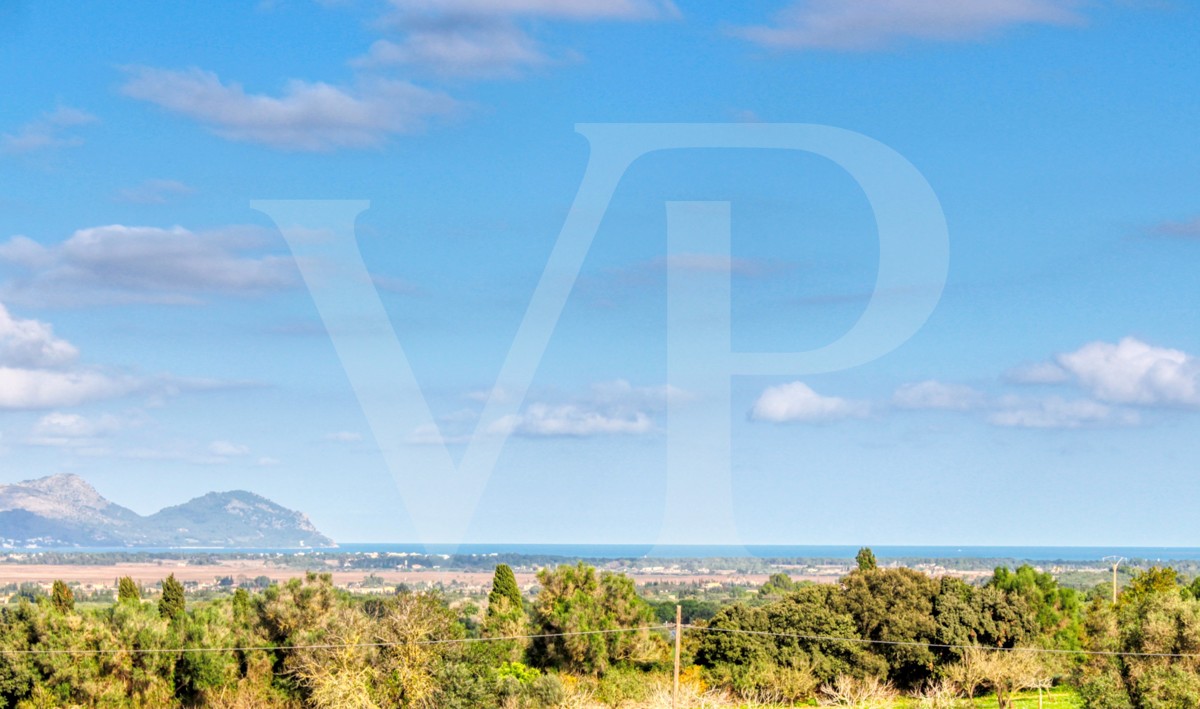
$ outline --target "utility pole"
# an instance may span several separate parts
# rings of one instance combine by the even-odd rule
[[[672,709],[677,709],[678,705],[680,666],[681,640],[681,605],[677,605],[676,609],[674,657],[674,682],[672,698]]]
[[[1102,558],[1103,561],[1112,561],[1112,602],[1115,607],[1118,595],[1117,572],[1119,563],[1124,560],[1124,557],[1112,556],[1107,556]]]

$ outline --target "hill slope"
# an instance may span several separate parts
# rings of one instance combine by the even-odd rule
[[[319,532],[304,514],[284,507],[256,494],[244,491],[210,493],[145,517],[107,500],[82,478],[67,473],[0,486],[0,541],[9,546],[241,547],[262,547],[281,548],[334,546],[333,541]]]

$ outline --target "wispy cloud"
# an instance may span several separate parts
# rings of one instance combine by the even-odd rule
[[[84,140],[69,129],[98,121],[95,116],[80,110],[63,105],[21,126],[13,132],[0,135],[0,153],[15,154],[24,154],[49,149],[80,146]]]
[[[292,258],[259,253],[268,241],[268,232],[254,227],[229,227],[214,231],[194,232],[181,227],[166,229],[154,227],[113,225],[81,229],[60,244],[46,246],[20,235],[0,244],[0,260],[23,272],[2,287],[5,300],[57,305],[76,305],[133,302],[164,303],[192,303],[205,294],[249,295],[290,287],[298,283]]]
[[[923,382],[901,385],[892,396],[892,403],[899,408],[908,409],[966,411],[975,409],[985,404],[987,398],[981,393],[966,385],[945,383],[934,380],[928,380]]]
[[[820,423],[849,418],[860,418],[870,414],[870,406],[865,402],[819,394],[803,382],[796,381],[766,388],[755,402],[749,415],[752,420],[779,423]]]
[[[948,2],[944,0],[797,0],[774,16],[771,24],[735,28],[734,34],[762,46],[774,49],[810,50],[870,51],[888,48],[903,40],[947,41],[968,41],[987,37],[1003,30],[1022,25],[1071,25],[1083,22],[1077,0],[972,0],[968,2]]]
[[[187,196],[194,193],[195,189],[188,185],[177,180],[151,179],[133,187],[121,189],[116,195],[117,201],[134,204],[155,205],[166,204],[181,197]]]
[[[426,89],[405,81],[386,79],[364,79],[351,88],[298,80],[289,81],[278,96],[249,93],[238,83],[224,83],[215,73],[194,68],[182,71],[137,66],[126,68],[127,80],[120,89],[127,96],[148,102],[201,123],[220,136],[237,141],[251,142],[282,150],[326,152],[341,148],[367,148],[380,146],[391,136],[419,132],[430,118],[454,114],[459,108],[458,102],[443,93]]]
[[[392,10],[379,25],[399,35],[394,39],[382,39],[374,43],[367,54],[351,62],[357,67],[367,69],[403,66],[442,76],[488,78],[516,76],[531,68],[563,61],[573,53],[547,51],[530,33],[529,22],[548,22],[642,21],[679,16],[678,8],[666,0],[461,0],[391,0]]]
[[[587,437],[601,435],[630,434],[645,434],[655,430],[655,424],[646,413],[636,411],[628,413],[609,413],[575,404],[552,405],[542,404],[532,404],[522,414],[506,417],[496,422],[490,427],[489,434],[514,434],[537,437]]]
[[[97,439],[107,436],[119,430],[123,424],[119,418],[110,414],[105,414],[98,417],[86,417],[79,414],[59,412],[56,411],[45,415],[36,422],[26,443],[30,445],[56,447],[74,447],[94,445]]]
[[[373,43],[365,56],[355,59],[353,63],[361,68],[379,68],[395,66],[409,66],[422,67],[442,76],[469,76],[483,78],[514,76],[527,69],[547,64],[552,61],[531,37],[518,27],[506,22],[481,26],[456,26],[413,30],[397,41],[381,39]]]
[[[356,443],[363,441],[363,434],[351,431],[337,431],[325,435],[323,439],[327,441],[339,443]]]
[[[1185,238],[1200,238],[1200,216],[1190,220],[1184,221],[1165,221],[1158,224],[1149,229],[1148,232],[1151,236]]]
[[[988,421],[994,425],[1004,427],[1055,429],[1070,429],[1134,425],[1139,422],[1138,413],[1116,408],[1088,399],[1068,400],[1055,396],[1037,400],[1006,399],[999,408],[988,416]]]

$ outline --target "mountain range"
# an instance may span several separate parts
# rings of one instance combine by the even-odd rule
[[[256,494],[245,491],[213,492],[145,516],[107,500],[82,478],[71,474],[61,474],[0,486],[0,543],[9,547],[128,547],[287,548],[336,546],[330,538],[320,533],[304,514],[284,507]]]

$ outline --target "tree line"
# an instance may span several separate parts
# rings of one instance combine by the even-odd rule
[[[78,609],[70,586],[56,581],[48,596],[18,599],[0,611],[0,706],[73,706],[495,707],[636,706],[669,685],[672,653],[666,628],[630,577],[578,563],[540,570],[535,595],[523,594],[510,567],[498,564],[485,610],[450,602],[437,592],[406,591],[366,596],[337,589],[325,573],[203,602],[187,601],[182,585],[170,575],[155,602],[145,600],[133,580],[122,578],[113,604]],[[881,568],[865,549],[855,569],[836,584],[802,583],[777,573],[752,597],[714,607],[694,603],[683,639],[684,682],[695,691],[716,693],[736,701],[792,705],[817,699],[836,702],[903,691],[936,703],[990,692],[999,707],[1010,706],[1015,692],[1032,687],[1072,686],[1087,707],[1114,709],[1200,707],[1200,581],[1187,586],[1172,569],[1153,568],[1135,575],[1114,604],[1103,587],[1087,593],[1059,586],[1052,575],[1028,567],[1000,568],[978,586],[905,568]]]

